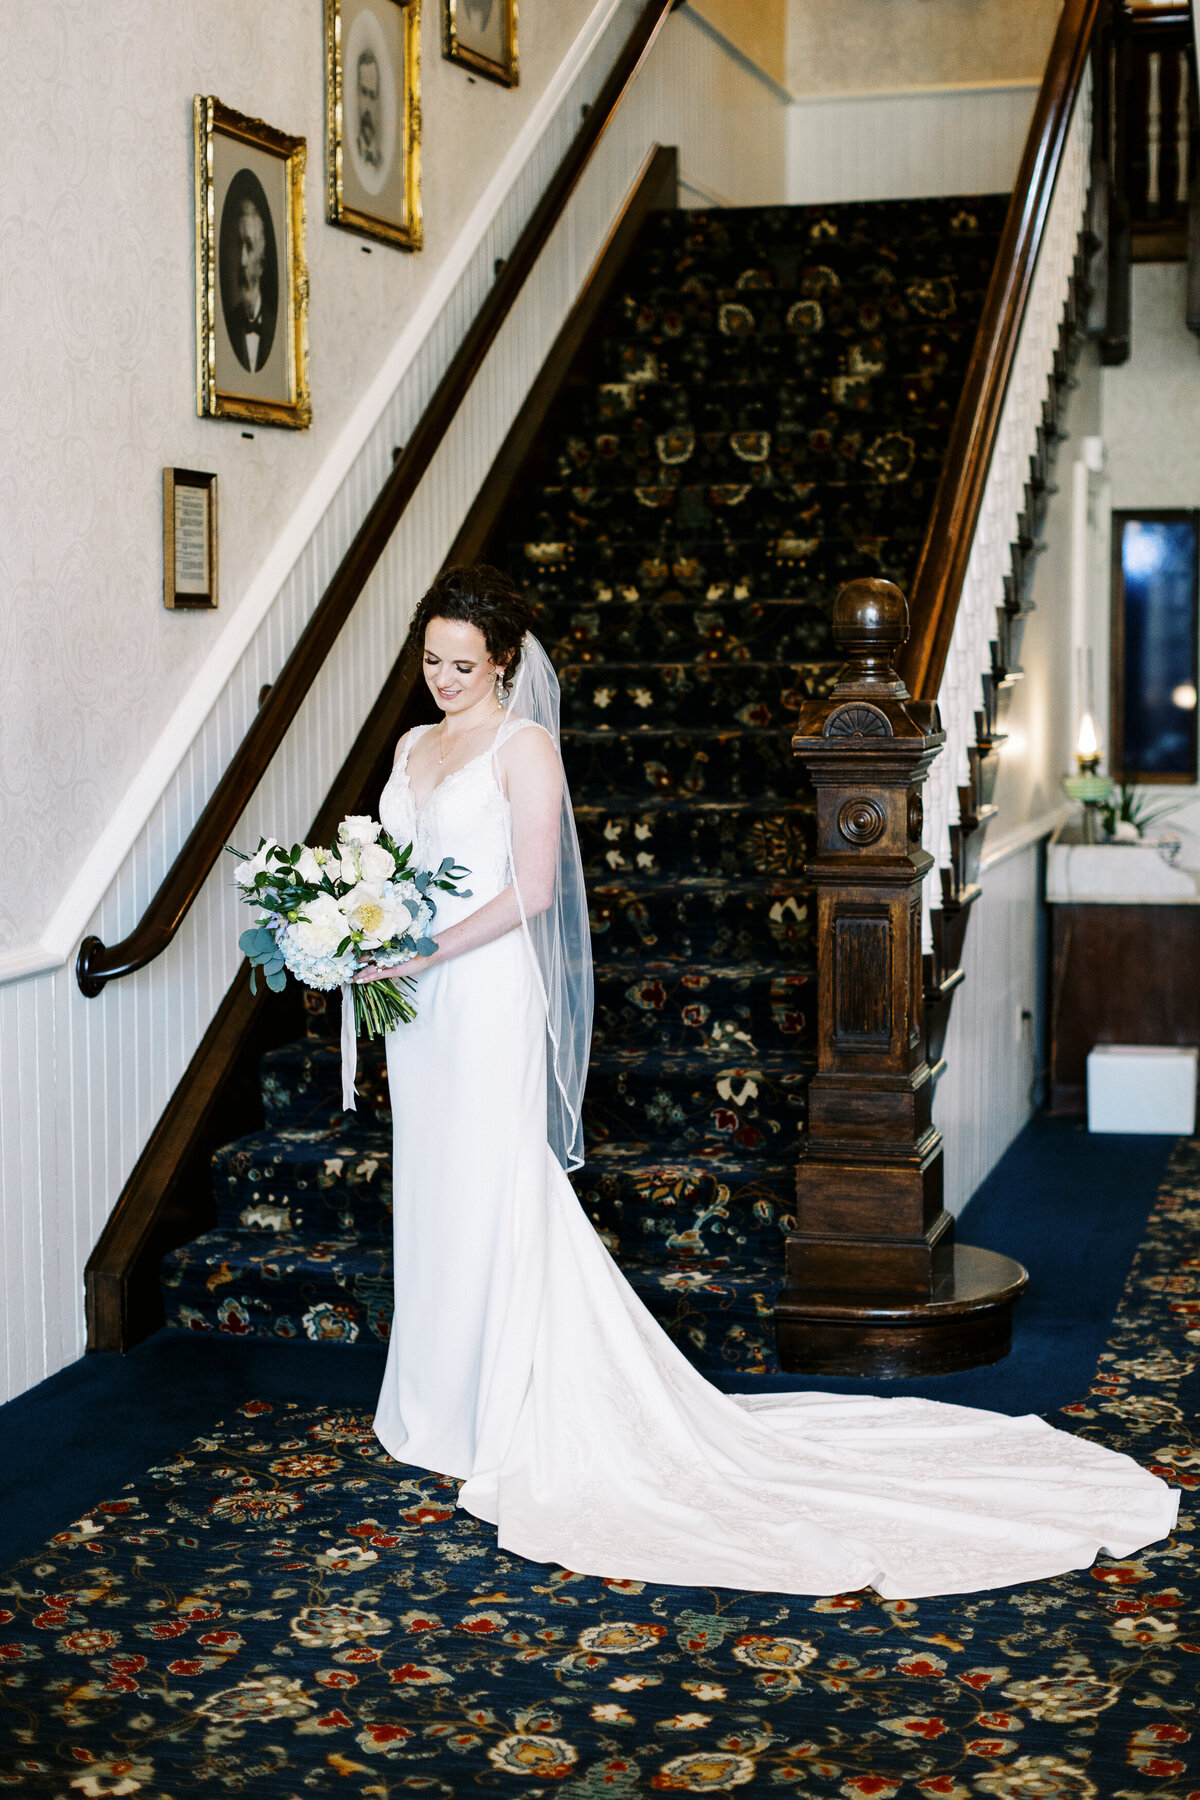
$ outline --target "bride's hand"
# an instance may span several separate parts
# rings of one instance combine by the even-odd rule
[[[352,978],[353,984],[367,984],[377,981],[418,975],[436,959],[431,956],[418,956],[401,963],[385,966],[368,964],[361,967]]]

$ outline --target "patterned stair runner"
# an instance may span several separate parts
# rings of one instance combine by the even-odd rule
[[[592,901],[598,1018],[587,1097],[588,1163],[575,1180],[581,1200],[642,1297],[699,1367],[757,1372],[774,1370],[771,1309],[781,1270],[809,1072],[815,973],[808,892],[796,880],[810,843],[811,802],[790,753],[789,728],[802,697],[831,683],[830,605],[841,581],[875,573],[907,586],[913,571],[1008,199],[986,198],[657,214],[647,225],[611,302],[574,368],[489,552],[524,585],[563,685],[563,743]],[[165,1259],[168,1322],[189,1328],[366,1343],[386,1340],[391,1307],[390,1124],[381,1055],[361,1058],[358,1119],[340,1113],[333,1015],[309,995],[310,1036],[263,1059],[264,1128],[214,1158],[218,1227]]]

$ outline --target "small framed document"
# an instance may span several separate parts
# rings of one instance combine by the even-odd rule
[[[163,472],[164,562],[164,605],[170,609],[217,607],[217,475],[179,468],[165,468]]]

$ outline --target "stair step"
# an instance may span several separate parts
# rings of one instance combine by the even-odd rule
[[[790,729],[781,726],[762,728],[735,725],[725,728],[698,726],[682,729],[648,727],[635,734],[564,731],[561,738],[563,762],[575,803],[601,803],[609,793],[621,802],[640,792],[690,801],[715,791],[728,800],[790,800],[808,784],[792,753]]]
[[[812,894],[798,880],[780,877],[726,879],[692,875],[665,882],[633,875],[619,880],[595,880],[588,885],[594,953],[598,962],[623,957],[670,955],[692,961],[771,959],[781,973],[811,962],[815,907]]]
[[[781,802],[728,801],[706,796],[685,801],[638,795],[613,795],[604,806],[577,802],[574,807],[586,877],[612,877],[629,873],[653,874],[673,881],[686,874],[732,877],[783,875],[796,878],[812,849],[814,821],[811,801]]]
[[[691,1049],[685,1052],[599,1047],[590,1065],[584,1117],[590,1142],[650,1148],[651,1156],[683,1158],[736,1147],[776,1160],[794,1157],[805,1116],[805,1095],[816,1057],[806,1052],[756,1051],[735,1041],[726,1049]]]
[[[191,1331],[215,1331],[240,1336],[381,1346],[387,1342],[394,1300],[392,1246],[352,1237],[322,1239],[283,1234],[271,1239],[219,1230],[210,1232],[169,1253],[162,1262],[167,1325]]]
[[[555,663],[595,661],[603,674],[609,656],[623,665],[640,653],[647,658],[741,667],[774,645],[787,660],[820,659],[836,672],[828,603],[822,612],[806,593],[796,599],[707,601],[700,597],[651,598],[633,604],[589,603],[570,597],[556,598],[545,579],[530,596],[535,617],[534,629]],[[797,585],[809,586],[809,578],[797,571]]]
[[[595,973],[597,1027],[593,1039],[594,1052],[626,1045],[688,1052],[693,1048],[716,1048],[742,1056],[812,1045],[815,1029],[816,967],[781,971],[778,965],[748,962],[723,966],[685,961],[640,961],[621,963],[597,962]]]
[[[765,1161],[762,1156],[720,1148],[697,1157],[674,1160],[654,1157],[623,1145],[589,1145],[585,1165],[571,1177],[577,1195],[611,1252],[622,1265],[635,1260],[675,1260],[685,1265],[710,1258],[761,1260],[782,1270],[783,1242],[793,1222],[796,1180],[795,1161]]]
[[[827,693],[836,679],[837,665],[832,662],[739,661],[735,663],[617,662],[606,659],[604,664],[577,662],[560,665],[557,671],[563,698],[563,716],[571,721],[567,729],[574,738],[585,730],[636,735],[671,723],[704,726],[735,725],[752,726],[785,725],[790,730],[801,705],[809,698]]]
[[[568,573],[621,585],[645,565],[691,565],[716,581],[736,541],[732,530],[722,536],[709,519],[703,531],[685,532],[674,514],[663,514],[658,528],[635,540],[622,529],[607,535],[589,519],[578,534],[525,538],[505,562],[526,583],[531,576]],[[776,598],[832,596],[845,581],[871,576],[907,582],[923,537],[915,527],[898,535],[865,533],[858,539],[821,540],[792,526],[765,533],[756,542],[756,556],[766,567],[768,579],[761,582]],[[812,639],[812,645],[786,643],[780,653],[789,660],[817,653],[832,641],[827,625],[821,637]],[[734,507],[716,507],[732,515],[727,522],[739,533],[745,528]]]
[[[623,1265],[623,1272],[640,1299],[670,1337],[697,1368],[704,1372],[781,1373],[774,1351],[773,1303],[784,1282],[781,1255],[747,1263],[730,1259],[729,1263],[636,1261]]]
[[[309,1037],[267,1052],[260,1060],[260,1083],[268,1128],[297,1127],[343,1134],[351,1117],[359,1127],[384,1131],[391,1130],[390,1102],[387,1095],[385,1057],[381,1041],[359,1041],[356,1087],[357,1112],[349,1116],[341,1106],[341,1060],[338,1042]]]
[[[553,469],[524,491],[521,506],[510,515],[514,522],[534,520],[543,511],[551,518],[579,503],[579,495],[595,495],[607,505],[630,504],[619,497],[632,495],[640,507],[647,504],[640,496],[660,488],[679,489],[681,503],[690,490],[750,486],[774,493],[783,501],[803,502],[804,517],[823,517],[853,536],[864,518],[894,526],[904,523],[913,482],[928,478],[912,468],[902,482],[894,477],[894,461],[883,465],[867,452],[882,439],[890,441],[899,433],[919,450],[919,440],[882,410],[877,418],[857,409],[820,426],[814,413],[804,434],[750,426],[740,430],[698,428],[684,415],[678,425],[628,419],[622,431],[602,430],[570,440]],[[951,405],[947,403],[945,423],[948,428]],[[841,463],[831,459],[841,447]]]
[[[223,1230],[270,1236],[358,1237],[390,1242],[392,1230],[392,1142],[390,1134],[364,1130],[354,1124],[354,1114],[343,1114],[341,1128],[307,1129],[291,1127],[251,1134],[221,1148],[212,1159],[218,1226]]]

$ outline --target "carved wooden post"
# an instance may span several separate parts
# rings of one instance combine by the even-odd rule
[[[945,739],[933,702],[913,702],[892,663],[907,634],[907,604],[898,587],[867,579],[843,587],[834,604],[834,639],[848,658],[831,696],[803,707],[792,746],[816,785],[818,847],[807,873],[817,892],[819,979],[818,1071],[809,1088],[808,1138],[797,1176],[797,1219],[787,1247],[787,1280],[776,1307],[778,1352],[785,1369],[850,1374],[925,1374],[966,1368],[1002,1358],[1011,1346],[1011,1307],[1028,1279],[1020,1265],[995,1253],[955,1244],[954,1220],[942,1205],[942,1138],[931,1122],[933,1082],[925,1051],[920,887],[934,860],[921,846],[922,784]]]

